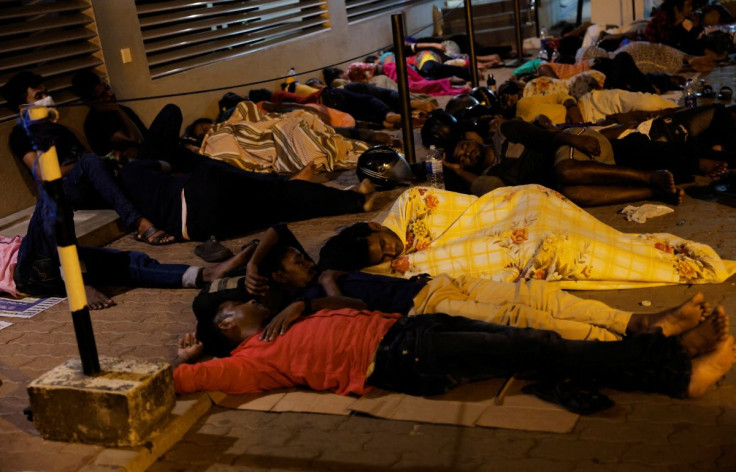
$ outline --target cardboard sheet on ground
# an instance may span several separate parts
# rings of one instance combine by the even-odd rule
[[[390,392],[378,389],[360,398],[296,389],[257,394],[229,395],[218,392],[210,394],[213,402],[219,406],[236,409],[281,412],[300,412],[345,415],[355,412],[392,420],[410,421],[439,424],[492,427],[521,430],[566,433],[572,431],[579,417],[555,405],[521,393],[522,381],[515,380],[504,395],[502,404],[497,405],[494,400],[504,383],[503,378],[464,385],[446,394],[432,397],[418,397]]]

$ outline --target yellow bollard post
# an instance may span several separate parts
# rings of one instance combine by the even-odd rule
[[[100,372],[100,365],[91,322],[77,249],[77,243],[73,219],[73,213],[67,202],[63,189],[62,177],[54,144],[43,150],[38,160],[38,164],[43,182],[44,192],[54,200],[57,206],[57,210],[63,217],[57,220],[55,228],[57,247],[74,326],[76,337],[84,374],[93,375]],[[42,125],[55,111],[50,111],[47,107],[33,107],[22,110],[23,119],[31,123],[26,129]],[[29,130],[30,139],[38,146],[45,147],[42,143],[37,143]]]

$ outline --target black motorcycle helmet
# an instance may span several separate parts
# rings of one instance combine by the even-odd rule
[[[484,105],[495,111],[498,106],[498,99],[496,93],[490,89],[482,86],[478,86],[471,90],[470,95],[478,100],[481,105]]]
[[[452,115],[456,118],[460,119],[462,114],[466,108],[479,104],[478,100],[469,94],[463,93],[456,96],[449,100],[449,101],[445,107],[445,111]]]
[[[458,121],[452,114],[440,109],[436,109],[429,114],[426,121],[421,129],[421,137],[423,146],[428,147],[434,145],[439,148],[445,148],[451,143],[453,143],[460,138],[461,132]]]
[[[461,121],[462,131],[473,131],[480,135],[483,139],[487,139],[490,134],[490,125],[494,118],[495,113],[493,109],[485,105],[475,105],[465,110]]]
[[[393,148],[385,145],[378,145],[367,150],[358,158],[357,175],[360,180],[367,178],[376,185],[387,188],[392,188],[400,184],[410,183],[412,178],[411,168],[401,153]]]

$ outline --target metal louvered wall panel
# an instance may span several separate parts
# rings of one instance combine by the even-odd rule
[[[0,85],[4,85],[10,77],[23,70],[30,70],[43,76],[47,87],[52,93],[57,103],[65,103],[77,99],[70,91],[71,77],[80,70],[98,66],[102,63],[95,25],[89,0],[0,0]],[[2,98],[0,101],[0,122],[10,119],[17,115],[17,110],[11,110]]]
[[[330,26],[327,0],[222,0],[209,2],[177,0],[137,0],[136,5],[146,54],[152,78],[162,77],[233,58],[309,34],[328,30]]]
[[[429,0],[345,0],[348,22],[351,23],[391,12],[400,9],[401,7],[423,3]]]

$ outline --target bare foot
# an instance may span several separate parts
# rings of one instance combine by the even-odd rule
[[[633,314],[627,328],[627,333],[631,334],[661,331],[666,336],[678,335],[697,326],[711,310],[711,305],[705,299],[704,294],[700,292],[679,306],[656,313],[648,314]]]
[[[650,179],[650,184],[655,196],[667,203],[678,205],[681,203],[684,192],[683,190],[677,188],[674,181],[674,177],[670,171],[666,170],[658,170],[652,172]]]
[[[699,158],[699,171],[703,174],[713,179],[719,177],[727,171],[727,163],[721,161],[703,158]]]
[[[428,101],[420,100],[411,100],[411,108],[415,109],[429,113],[437,107],[434,104]]]
[[[393,125],[396,125],[400,124],[401,120],[401,115],[397,113],[392,112],[388,112],[385,117],[385,122],[390,123]]]
[[[694,328],[680,335],[681,344],[691,358],[701,354],[711,351],[715,346],[717,342],[724,340],[729,335],[729,321],[722,306],[718,306],[712,314],[703,322]]]
[[[97,290],[93,287],[85,284],[85,292],[87,300],[87,306],[92,310],[99,310],[111,307],[116,305],[115,301]]]
[[[374,193],[376,190],[375,186],[372,183],[369,178],[365,178],[357,186],[352,188],[351,190],[358,193],[366,195]]]
[[[451,78],[450,76],[450,84],[452,85],[459,86],[463,86],[468,82],[464,79],[456,76],[452,76]]]
[[[401,147],[402,145],[401,140],[396,138],[389,133],[377,131],[372,136],[372,141],[373,141],[379,144],[387,145],[393,147]]]
[[[692,398],[704,395],[707,389],[717,381],[730,370],[736,361],[736,350],[733,336],[728,336],[723,340],[718,342],[713,351],[707,354],[696,357],[692,363],[692,371],[688,388],[688,396]]]
[[[313,159],[303,168],[297,173],[291,176],[290,180],[295,180],[312,181],[313,178],[316,171],[316,164]]]
[[[377,197],[377,193],[373,193],[368,195],[366,195],[364,204],[363,205],[363,211],[366,212],[372,211],[375,200]]]

